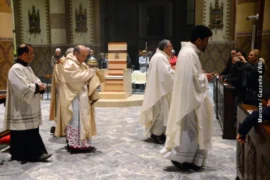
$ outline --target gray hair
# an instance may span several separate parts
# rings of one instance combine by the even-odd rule
[[[57,51],[61,52],[61,49],[60,48],[56,48],[55,51],[56,53]]]
[[[167,45],[168,45],[170,41],[166,39],[165,39],[161,41],[160,41],[158,45],[159,50],[162,50],[163,51]]]
[[[66,53],[65,54],[66,57],[68,54],[73,52],[74,50],[73,46],[72,48],[67,49]]]

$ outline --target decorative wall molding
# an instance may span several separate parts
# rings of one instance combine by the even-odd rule
[[[235,41],[209,41],[209,44],[235,44]]]
[[[18,0],[18,2],[17,0],[18,4],[19,18],[19,22],[16,23],[19,23],[20,30],[19,33],[20,34],[19,37],[17,35],[18,39],[20,36],[20,42],[16,44],[18,44],[18,45],[24,42],[23,29],[23,23],[21,22],[23,22],[22,7],[22,0]]]
[[[8,38],[0,37],[0,41],[13,41],[13,38]]]
[[[68,0],[67,5],[69,10],[70,11],[66,13],[69,13],[69,17],[68,15],[69,19],[68,20],[69,28],[67,40],[69,41],[66,41],[70,44],[71,44],[75,41],[73,41],[74,37],[73,35],[73,31],[72,29],[74,28],[72,20],[73,13],[72,6],[72,0]]]
[[[89,0],[89,4],[90,12],[89,20],[90,26],[91,28],[89,32],[90,36],[90,42],[94,42],[92,43],[96,42],[94,41],[95,33],[95,29],[94,24],[95,26],[94,21],[94,9],[93,0]]]
[[[211,29],[223,29],[224,23],[223,25],[224,10],[224,6],[223,2],[219,3],[219,0],[215,0],[214,7],[213,6],[212,2],[210,2],[210,18],[209,16],[210,20],[209,27]]]
[[[226,39],[230,39],[229,34],[230,34],[229,30],[230,32],[230,26],[233,24],[229,22],[233,21],[232,16],[231,18],[232,11],[231,13],[232,8],[230,0],[227,0],[227,4],[226,9],[228,16],[224,17],[226,18],[227,26],[225,26],[225,33]]]
[[[47,30],[47,43],[50,44],[51,44],[51,32],[50,28],[51,30],[50,25],[50,4],[49,0],[45,0],[45,8],[46,16]]]
[[[206,0],[204,0],[203,3],[203,24],[206,25],[206,17],[207,19],[206,13],[206,9],[207,5],[205,4],[207,4]]]
[[[87,11],[85,7],[83,10],[82,5],[83,4],[79,4],[79,8],[77,9],[76,7],[75,12],[75,32],[76,32],[79,33],[77,32],[86,33],[88,31],[87,24]]]
[[[28,30],[30,34],[40,34],[41,30],[40,25],[40,16],[39,9],[36,9],[35,5],[33,5],[28,11],[28,16],[29,28]]]

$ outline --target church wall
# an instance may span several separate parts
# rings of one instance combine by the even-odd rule
[[[236,32],[236,47],[243,51],[247,53],[249,53],[249,52],[251,48],[251,44],[252,26],[252,21],[249,21],[245,18],[247,18],[247,16],[256,14],[257,12],[258,7],[257,6],[257,2],[251,2],[253,1],[248,2],[244,2],[238,1],[237,7],[236,22],[236,28],[235,26]]]
[[[93,45],[94,43],[94,38],[93,19],[93,4],[91,0],[71,0],[71,13],[70,11],[71,17],[71,21],[72,43],[75,44],[84,44]],[[80,3],[81,5],[82,3],[83,13],[86,8],[87,18],[87,28],[88,28],[87,32],[76,32],[75,30],[76,26],[75,15],[76,8],[78,12],[79,10]]]
[[[213,36],[211,37],[211,41],[217,41],[221,42],[229,40],[228,39],[228,25],[229,27],[228,20],[229,22],[228,13],[229,15],[230,11],[228,11],[228,3],[231,3],[226,0],[219,0],[219,7],[223,2],[223,21],[224,27],[221,29],[212,29],[213,33]],[[215,5],[215,0],[209,0],[205,1],[205,13],[204,24],[209,25],[210,23],[210,6],[211,2],[212,4],[213,9]]]
[[[214,35],[209,39],[209,44],[204,53],[200,53],[200,57],[203,69],[207,72],[221,72],[225,66],[226,63],[230,55],[230,51],[235,47],[234,36],[235,30],[234,32],[235,24],[234,16],[235,12],[235,4],[234,0],[218,0],[219,7],[221,7],[221,3],[223,3],[223,28],[219,29],[211,29]],[[215,7],[215,0],[206,0],[202,1],[200,0],[196,0],[196,8],[195,21],[196,25],[202,24],[203,25],[209,26],[210,22],[210,5],[212,2],[212,7]]]
[[[48,5],[48,0],[40,0],[36,1],[30,0],[21,0],[21,14],[22,38],[21,42],[26,42],[31,44],[34,45],[43,45],[50,44],[50,39],[48,31],[49,31],[48,16],[47,11]],[[39,9],[40,19],[40,27],[41,31],[40,34],[30,34],[29,32],[29,28],[28,11],[32,12],[32,7],[35,6],[36,13]],[[46,7],[47,7],[47,8],[43,8]]]
[[[13,63],[13,35],[12,31],[13,31],[12,17],[12,13],[11,4],[10,4],[5,0],[0,0],[0,21],[2,25],[0,29],[0,90],[5,90],[7,87],[7,82],[8,72]]]
[[[54,45],[62,45],[67,43],[66,24],[66,19],[65,4],[65,0],[50,0],[50,18],[51,36],[51,44]]]
[[[33,45],[35,56],[34,61],[30,65],[37,76],[43,77],[47,74],[51,74],[52,70],[50,65],[51,53],[52,52],[51,47],[51,41],[50,18],[50,0],[41,0],[37,1],[29,0],[14,0],[14,16],[15,22],[16,42],[17,46],[23,43],[28,43]],[[36,34],[29,34],[29,26],[28,9],[32,14],[32,8],[34,4],[36,11],[39,10],[40,18],[40,26],[41,32]]]
[[[237,6],[236,27],[236,46],[248,54],[251,49],[252,31],[252,26],[254,22],[246,20],[247,16],[251,15],[260,14],[260,20],[256,21],[257,25],[257,29],[258,27],[260,28],[257,32],[256,33],[256,42],[255,47],[260,49],[261,51],[261,57],[265,59],[266,65],[266,72],[265,74],[269,79],[270,75],[270,70],[269,72],[270,64],[270,54],[269,50],[270,42],[270,20],[269,22],[270,14],[270,9],[269,11],[270,4],[270,0],[264,0],[264,7],[262,8],[259,7],[259,0],[247,0],[249,1],[238,0]],[[261,29],[260,26],[260,24],[262,20],[262,25]]]

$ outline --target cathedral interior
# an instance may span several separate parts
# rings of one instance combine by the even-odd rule
[[[170,40],[176,55],[181,50],[181,41],[189,41],[191,30],[195,25],[204,25],[210,28],[213,34],[205,51],[199,54],[201,64],[204,71],[219,74],[225,67],[232,49],[237,48],[248,54],[251,49],[259,49],[262,57],[265,61],[265,72],[263,78],[263,85],[264,91],[270,93],[270,20],[270,0],[0,0],[0,97],[6,93],[8,73],[16,58],[16,48],[23,43],[32,44],[36,58],[30,65],[36,75],[48,85],[53,71],[51,60],[56,48],[60,48],[63,55],[68,48],[81,44],[93,50],[96,61],[100,59],[102,53],[109,53],[109,43],[125,42],[127,46],[126,52],[130,59],[129,69],[136,70],[140,68],[138,51],[155,52],[159,42],[163,39]],[[49,120],[50,92],[45,93],[41,102],[43,123],[40,128],[40,133],[48,150],[54,155],[49,163],[29,163],[21,165],[18,161],[9,161],[10,156],[5,150],[1,150],[0,157],[0,179],[126,179],[157,179],[206,180],[257,179],[270,180],[270,174],[270,129],[269,125],[252,130],[246,146],[241,145],[235,140],[237,123],[239,117],[246,117],[247,113],[239,106],[235,117],[230,116],[232,97],[232,88],[226,87],[219,87],[219,82],[214,80],[208,87],[209,95],[213,97],[217,107],[214,118],[213,149],[208,155],[208,162],[204,170],[197,172],[181,172],[159,154],[162,146],[146,142],[143,128],[138,122],[143,96],[143,89],[128,90],[139,99],[135,104],[128,102],[122,106],[115,107],[109,105],[113,101],[100,101],[96,114],[98,134],[93,140],[98,152],[85,154],[68,154],[64,149],[65,139],[53,137],[49,132],[52,124]],[[3,102],[0,106],[0,131],[5,131],[2,127],[4,121],[5,107]],[[234,124],[226,125],[225,119],[231,117],[237,119]],[[232,136],[225,137],[226,128],[230,131],[234,131]]]

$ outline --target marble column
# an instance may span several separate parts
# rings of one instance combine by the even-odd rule
[[[11,1],[9,0],[0,0],[0,20],[1,24],[0,33],[0,90],[5,90],[7,87],[7,78],[8,72],[13,63],[13,56],[14,58],[13,49],[14,51],[13,44],[13,33],[12,14]]]

